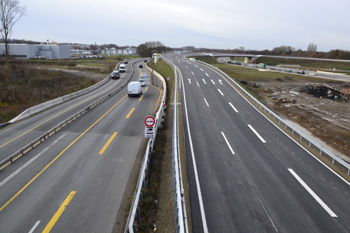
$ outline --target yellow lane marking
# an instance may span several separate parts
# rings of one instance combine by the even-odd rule
[[[135,109],[136,108],[132,108],[128,115],[127,114],[126,118],[129,118]]]
[[[55,214],[42,232],[43,233],[49,233],[53,227],[64,211],[70,202],[73,198],[77,191],[71,191],[71,192],[67,197],[63,203],[61,205]]]
[[[146,93],[147,91],[149,87],[148,86],[145,90]]]
[[[99,153],[99,154],[103,154],[107,148],[116,136],[118,132],[115,132],[107,142],[104,146]]]
[[[100,121],[111,111],[127,97],[127,95],[126,95],[117,103],[102,116],[86,130],[79,136],[69,145],[62,151],[47,165],[33,178],[22,188],[8,201],[0,208],[0,212],[1,211],[8,205],[19,195],[33,182],[48,168],[63,154],[74,144],[84,135],[94,126]]]
[[[75,107],[80,105],[88,101],[93,98],[106,92],[113,88],[113,87],[117,85],[120,80],[114,84],[114,85],[104,91],[89,98],[81,102],[80,102],[73,106],[54,116],[39,124],[30,129],[18,136],[7,142],[2,145],[0,145],[0,149],[1,148],[12,142],[28,133],[42,125],[47,122],[55,118],[72,109]]]
[[[139,99],[140,102],[144,96],[143,94]]]

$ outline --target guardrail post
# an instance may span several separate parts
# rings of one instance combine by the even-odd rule
[[[140,207],[137,207],[136,214],[137,218],[137,222],[140,223]]]

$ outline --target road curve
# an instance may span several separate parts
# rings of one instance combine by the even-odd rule
[[[116,219],[122,202],[124,193],[129,183],[130,175],[138,156],[142,156],[145,143],[144,135],[144,119],[149,113],[154,114],[161,90],[152,86],[143,87],[143,96],[139,98],[128,98],[125,89],[121,90],[116,95],[97,106],[94,110],[83,116],[54,135],[46,142],[35,148],[26,156],[4,170],[0,174],[0,218],[1,232],[111,232],[116,223]],[[134,66],[135,71],[132,80],[139,80],[140,70],[137,62]]]

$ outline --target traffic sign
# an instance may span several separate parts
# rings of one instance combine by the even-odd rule
[[[148,127],[153,127],[155,123],[155,121],[154,117],[150,116],[147,116],[144,120],[144,122],[147,128]]]
[[[155,129],[152,127],[153,128],[145,127],[145,138],[154,138],[155,136]]]

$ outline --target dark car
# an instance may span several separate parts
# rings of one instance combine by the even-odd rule
[[[143,65],[141,64],[140,63],[139,68],[143,68]]]
[[[124,64],[128,64],[128,60],[126,58],[124,61]]]
[[[111,75],[111,78],[114,79],[119,79],[120,77],[120,75],[118,71],[113,71]]]
[[[144,62],[147,62],[147,60],[144,60]]]

